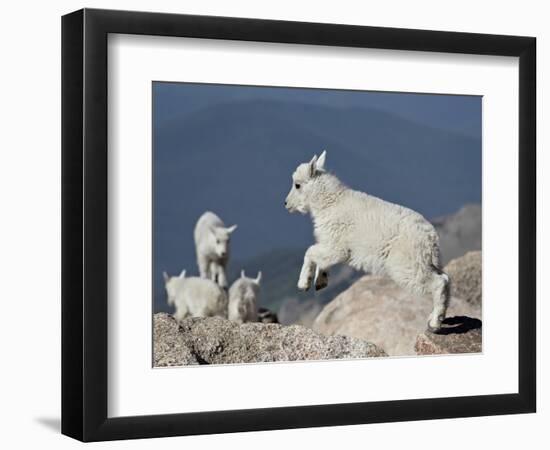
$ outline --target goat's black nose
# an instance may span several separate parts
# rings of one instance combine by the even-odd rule
[[[284,204],[284,206],[287,206],[287,201],[285,201]]]

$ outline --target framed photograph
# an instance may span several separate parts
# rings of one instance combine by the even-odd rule
[[[536,404],[536,155],[536,38],[327,24],[83,9],[62,18],[62,272],[62,433],[83,441],[92,441],[536,412]]]

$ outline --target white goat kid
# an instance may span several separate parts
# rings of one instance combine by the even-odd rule
[[[178,276],[169,277],[164,271],[163,274],[168,304],[175,307],[176,310],[174,316],[178,322],[189,316],[194,317],[209,317],[216,316],[227,317],[227,308],[228,302],[226,293],[217,284],[210,280],[197,277],[185,277],[185,270]]]
[[[293,185],[284,203],[289,212],[309,213],[313,220],[316,243],[306,251],[297,287],[302,290],[309,289],[315,275],[315,289],[322,289],[328,285],[328,268],[339,263],[346,263],[359,270],[388,275],[399,285],[415,294],[433,296],[433,309],[428,321],[428,330],[438,332],[445,317],[450,293],[449,277],[440,269],[439,238],[433,226],[417,212],[346,187],[334,176],[324,171],[326,152],[324,151],[318,159],[316,154],[309,163],[300,164],[292,176]]]
[[[194,236],[198,266],[200,277],[210,279],[218,284],[221,288],[227,288],[226,268],[229,257],[229,247],[230,235],[237,228],[237,224],[226,228],[222,220],[215,214],[211,212],[205,212],[197,221],[194,231]]]
[[[258,310],[260,283],[263,274],[260,271],[255,279],[246,277],[244,270],[241,273],[241,277],[234,282],[229,290],[229,298],[228,319],[239,323],[250,322],[258,322]]]

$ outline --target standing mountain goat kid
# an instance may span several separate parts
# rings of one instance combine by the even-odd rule
[[[328,285],[328,269],[335,264],[346,263],[359,270],[388,275],[400,286],[417,295],[432,295],[433,309],[428,321],[428,329],[433,332],[438,331],[445,316],[450,294],[450,279],[440,268],[438,236],[433,226],[420,214],[404,207],[387,202],[373,196],[346,187],[334,176],[324,171],[326,151],[318,159],[316,154],[309,163],[300,164],[292,175],[293,185],[284,203],[289,212],[309,213],[313,220],[316,243],[306,251],[297,287],[302,290],[310,289],[314,277],[315,289],[322,289]]]
[[[216,316],[227,317],[227,295],[217,284],[210,280],[196,277],[185,278],[185,270],[178,276],[169,277],[164,271],[163,274],[167,296],[168,304],[175,307],[176,311],[174,317],[178,322],[189,316],[194,317],[209,317]]]
[[[222,288],[227,288],[226,268],[229,257],[229,247],[230,235],[238,227],[236,225],[226,228],[222,220],[215,214],[211,212],[205,212],[198,220],[194,230],[194,236],[199,273],[201,278],[207,278],[215,282]]]
[[[238,323],[251,322],[258,322],[258,310],[260,283],[263,274],[260,271],[255,279],[246,277],[243,269],[240,278],[233,283],[229,291],[229,296],[228,319]]]

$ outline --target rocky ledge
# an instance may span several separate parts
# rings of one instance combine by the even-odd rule
[[[454,353],[480,353],[482,350],[482,322],[478,319],[462,316],[448,318],[443,322],[443,326],[438,334],[434,334],[427,332],[418,334],[415,345],[415,350],[418,355],[451,354]]]
[[[408,292],[400,288],[388,278],[366,275],[353,284],[350,288],[342,293],[331,302],[326,305],[313,324],[313,329],[319,333],[326,335],[343,335],[365,340],[381,347],[391,356],[416,355],[414,348],[416,336],[426,330],[428,317],[432,309],[432,300],[428,297],[414,297]],[[448,316],[457,316],[480,317],[480,307],[467,302],[459,298],[452,297],[448,311]]]
[[[427,327],[427,319],[432,309],[432,299],[428,296],[415,296],[397,286],[394,282],[387,278],[369,275],[365,275],[325,306],[314,322],[312,328],[319,333],[327,335],[345,335],[365,340],[381,347],[391,356],[415,355],[415,342],[418,335],[423,333]],[[481,252],[471,252],[450,262],[444,269],[450,276],[452,297],[447,312],[447,317],[462,316],[481,319]]]
[[[472,251],[459,258],[452,260],[444,269],[451,279],[451,290],[454,296],[458,297],[475,306],[480,307],[482,300],[482,256],[481,251]]]
[[[178,324],[171,315],[157,312],[154,316],[154,363],[155,367],[206,364],[231,364],[263,362],[313,360],[378,357],[387,356],[385,352],[374,344],[360,339],[343,336],[325,336],[317,333],[312,330],[298,325],[284,326],[277,324],[247,323],[240,325],[220,317],[204,318],[188,318]]]

